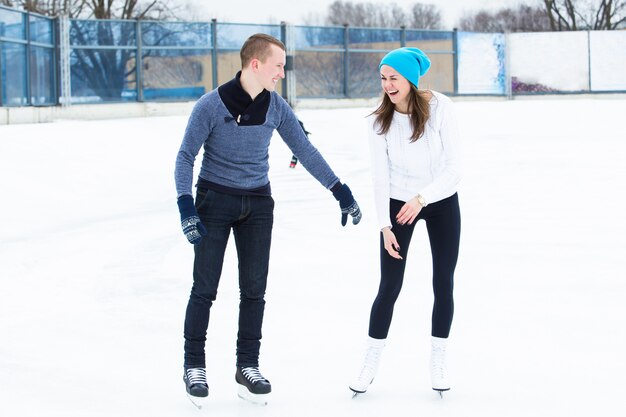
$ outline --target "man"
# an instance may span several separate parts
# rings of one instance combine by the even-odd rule
[[[226,245],[232,228],[238,253],[240,294],[239,321],[236,355],[236,376],[240,397],[255,402],[265,403],[271,388],[269,381],[260,374],[258,362],[268,269],[274,206],[268,176],[268,150],[272,134],[275,129],[304,166],[339,202],[342,214],[341,223],[345,226],[348,214],[353,217],[353,225],[361,220],[361,212],[347,185],[342,184],[318,151],[308,140],[291,108],[275,91],[276,83],[283,78],[286,59],[285,47],[279,40],[264,34],[256,34],[247,39],[240,51],[242,68],[235,78],[200,98],[192,111],[176,161],[175,177],[182,228],[189,242],[194,244],[193,285],[186,312],[184,331],[184,377],[187,393],[192,397],[208,397],[204,349],[211,305],[216,297]],[[193,167],[196,156],[203,145],[204,154],[198,180],[195,204],[192,195]]]

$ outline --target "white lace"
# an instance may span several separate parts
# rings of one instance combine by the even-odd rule
[[[258,368],[259,367],[244,367],[246,368],[242,368],[242,374],[253,384],[258,381],[265,381],[265,379],[261,374]]]
[[[205,368],[188,368],[187,371],[187,378],[190,385],[200,384],[207,385],[206,376],[206,372]]]
[[[358,379],[369,384],[375,375],[377,369],[381,354],[382,350],[380,347],[369,346],[366,353],[364,362],[363,367],[359,376]]]
[[[449,383],[447,373],[445,358],[446,354],[446,349],[445,345],[442,346],[437,344],[433,344],[431,354],[431,380],[433,389],[441,389],[445,390],[449,389]]]
[[[445,373],[446,369],[445,362],[445,355],[446,351],[444,347],[435,345],[432,348],[432,357],[431,370],[433,375],[441,380],[445,380]]]

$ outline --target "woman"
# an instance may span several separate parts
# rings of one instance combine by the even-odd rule
[[[420,49],[405,47],[389,52],[379,64],[383,96],[381,104],[368,118],[370,130],[369,138],[373,164],[374,192],[381,237],[380,241],[381,277],[379,290],[371,310],[366,356],[361,372],[349,388],[356,393],[365,393],[375,376],[391,322],[394,304],[401,290],[409,245],[416,222],[425,219],[430,242],[433,265],[434,306],[432,315],[431,344],[431,376],[432,388],[440,393],[450,389],[446,371],[445,352],[453,315],[453,278],[458,255],[460,232],[460,213],[456,188],[460,179],[458,155],[458,133],[451,100],[441,93],[418,89],[418,79],[427,72],[430,66],[430,59]]]

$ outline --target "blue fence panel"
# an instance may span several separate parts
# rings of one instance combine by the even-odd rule
[[[403,31],[399,29],[371,28],[350,28],[348,32],[348,38],[350,51],[347,62],[349,76],[348,81],[347,92],[350,97],[374,97],[380,94],[381,88],[378,67],[380,61],[387,51],[398,48],[402,46],[402,37]]]
[[[172,23],[166,22],[141,22],[142,43],[144,48],[159,46],[192,47],[198,47],[211,48],[213,43],[210,23],[199,23],[177,22]]]
[[[55,52],[54,20],[46,17],[29,14],[29,37],[31,42],[29,63],[30,77],[30,100],[32,105],[50,105],[55,104],[57,100],[56,93],[56,69]]]
[[[378,28],[374,29],[370,28],[350,28],[348,32],[349,44],[349,48],[386,49],[394,49],[401,46],[401,42],[402,30],[398,29],[386,29]]]
[[[381,94],[381,83],[380,74],[378,66],[381,60],[387,52],[379,52],[357,53],[351,52],[349,59],[349,72],[350,76],[348,85],[350,97],[375,97]]]
[[[297,79],[296,90],[297,97],[305,98],[312,97],[344,97],[344,89],[343,52],[300,51],[294,56],[296,79]]]
[[[4,42],[1,46],[1,55],[0,62],[2,62],[2,104],[8,106],[23,106],[28,104],[26,55],[26,45]]]
[[[144,49],[142,57],[143,81],[143,95],[145,100],[170,100],[197,99],[212,87],[212,58],[210,50],[183,49],[171,49],[149,50]]]
[[[5,38],[9,39],[22,40],[26,40],[26,33],[24,24],[25,14],[21,12],[0,8],[0,38]]]
[[[247,38],[256,33],[264,33],[272,36],[278,39],[281,39],[281,25],[263,25],[245,24],[217,23],[217,46],[219,49],[230,50],[239,50]]]
[[[70,62],[71,84],[71,103],[90,103],[136,101],[138,97],[136,82],[136,55],[137,41],[136,22],[132,21],[100,20],[70,20],[70,43],[71,47]]]
[[[144,98],[147,100],[164,100],[169,101],[173,100],[196,99],[202,96],[207,90],[202,86],[197,87],[188,87],[166,88],[153,89],[147,88],[144,89]]]
[[[301,26],[294,27],[295,47],[297,50],[318,49],[339,49],[344,47],[344,28],[338,27]]]
[[[452,42],[453,38],[453,32],[447,31],[432,31],[406,30],[406,39],[407,43],[411,42],[428,41],[439,40],[444,41],[448,41]]]
[[[38,17],[39,16],[30,15],[29,29],[30,41],[38,43],[45,44],[52,46],[54,42],[53,37],[53,20],[48,18]]]
[[[136,54],[134,50],[122,49],[74,49],[70,56],[71,80],[71,103],[91,103],[133,101],[137,100],[136,86],[130,87],[135,81],[135,60]]]
[[[625,60],[626,54],[611,52],[619,49],[625,38],[616,32],[563,34],[553,33],[503,35],[393,28],[372,28],[341,26],[295,26],[286,31],[284,25],[204,22],[181,22],[77,19],[69,22],[70,49],[71,103],[89,103],[152,100],[192,100],[232,78],[240,68],[239,50],[247,38],[254,33],[266,33],[286,42],[285,36],[291,33],[295,46],[294,69],[297,80],[296,93],[298,97],[377,97],[381,90],[377,65],[386,52],[401,46],[413,46],[424,50],[431,59],[431,69],[420,81],[420,87],[455,94],[507,94],[509,82],[513,85],[512,94],[528,94],[527,89],[546,84],[546,91],[560,93],[587,91],[623,91],[624,79],[618,63]],[[55,19],[0,6],[0,106],[46,105],[58,103],[57,74],[58,58]],[[576,59],[576,70],[568,71],[569,78],[555,70],[551,72],[534,68],[525,57],[540,54],[562,66],[564,54],[568,60]],[[566,53],[557,39],[568,37]],[[511,73],[505,73],[505,61]],[[279,84],[279,94],[286,84]]]
[[[295,74],[298,81],[296,85],[296,95],[303,98],[312,97],[344,97],[344,73],[343,69],[344,55],[344,43],[345,29],[341,27],[300,26],[293,29],[296,53],[294,59]]]
[[[136,23],[132,21],[94,20],[71,20],[70,31],[70,42],[71,46],[86,46],[90,47],[103,46],[136,46]]]
[[[30,53],[30,79],[31,105],[50,105],[56,103],[55,66],[55,57],[54,50],[50,48],[31,46]]]

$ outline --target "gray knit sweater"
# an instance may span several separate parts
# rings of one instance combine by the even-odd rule
[[[271,101],[263,124],[252,126],[240,126],[229,112],[215,89],[201,97],[193,108],[176,161],[175,176],[177,195],[192,195],[193,169],[195,158],[204,144],[204,154],[199,175],[202,179],[227,187],[238,189],[256,189],[269,184],[268,150],[273,131],[277,130],[284,141],[306,169],[328,190],[339,181],[337,177],[319,152],[308,140],[291,108],[282,97],[275,92],[271,92]]]

